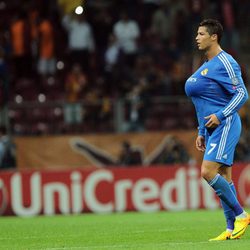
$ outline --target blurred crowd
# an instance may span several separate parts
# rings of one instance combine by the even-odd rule
[[[148,165],[175,164],[191,164],[196,161],[192,158],[183,144],[177,137],[170,135],[166,139],[163,146],[160,148],[148,162],[144,157],[144,153],[142,148],[136,147],[129,142],[130,141],[125,141],[122,143],[122,147],[117,165],[124,166],[129,166],[144,165],[144,164]]]
[[[13,1],[0,1],[0,31],[0,98],[2,106],[8,103],[21,103],[27,101],[36,101],[40,102],[51,101],[61,101],[65,103],[63,110],[65,124],[79,124],[84,120],[94,124],[108,120],[113,112],[111,101],[124,97],[127,101],[127,116],[128,122],[123,130],[136,131],[142,131],[151,97],[184,95],[183,87],[186,79],[201,62],[194,43],[194,39],[198,23],[204,18],[210,17],[219,19],[224,26],[223,48],[231,53],[237,58],[243,55],[248,47],[250,35],[249,31],[250,19],[248,13],[249,1],[224,0],[220,1],[212,0],[117,0],[79,0],[73,1],[61,0]],[[242,62],[243,76],[247,84],[247,73]],[[78,105],[77,102],[84,102],[90,105]],[[95,106],[91,104],[99,102],[102,104]]]
[[[204,0],[123,0],[117,1],[113,0],[101,1],[96,0],[78,1],[83,7],[83,14],[76,14],[74,9],[66,9],[70,4],[63,0],[39,1],[13,1],[1,1],[0,7],[1,19],[0,55],[1,59],[0,69],[1,77],[7,86],[2,87],[3,102],[15,100],[16,94],[27,100],[37,97],[39,93],[43,93],[45,98],[52,99],[64,99],[70,102],[78,100],[89,99],[125,97],[135,93],[139,97],[143,91],[151,95],[182,95],[185,80],[195,66],[195,61],[193,57],[194,47],[194,37],[198,23],[204,18],[209,17],[217,18],[223,23],[225,30],[225,36],[223,42],[223,47],[238,57],[241,52],[241,42],[245,37],[238,38],[242,34],[249,39],[249,31],[250,19],[247,11],[249,7],[249,1],[223,0],[224,1]],[[81,77],[73,79],[67,75],[75,71],[76,66]],[[144,88],[136,87],[144,84]],[[74,87],[68,87],[71,83]]]
[[[8,134],[6,129],[4,126],[0,126],[0,171],[3,170],[7,169],[16,168],[16,146],[13,140],[12,139]]]

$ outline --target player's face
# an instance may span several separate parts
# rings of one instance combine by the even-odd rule
[[[207,32],[207,28],[204,26],[202,26],[198,28],[196,39],[197,45],[199,50],[208,50],[210,47],[213,40],[211,35]]]

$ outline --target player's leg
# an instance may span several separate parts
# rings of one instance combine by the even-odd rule
[[[222,200],[220,198],[221,205],[223,209],[225,218],[226,218],[226,230],[224,231],[218,236],[214,238],[210,239],[210,241],[218,241],[230,239],[231,236],[234,229],[235,215],[234,211]],[[237,198],[236,191],[236,190],[232,181],[232,167],[222,165],[219,169],[219,174],[225,178],[229,184],[231,189]]]
[[[222,200],[220,198],[221,205],[223,209],[225,218],[226,218],[226,225],[227,223],[226,232],[227,230],[230,234],[233,232],[235,219],[235,214],[233,210]],[[232,167],[227,166],[223,165],[224,166],[221,166],[219,170],[219,174],[225,178],[229,184],[232,191],[237,198],[235,186],[232,181]]]
[[[231,166],[233,162],[234,151],[237,144],[240,136],[241,126],[239,118],[236,114],[235,116],[226,118],[226,120],[216,128],[210,136],[207,143],[206,148],[204,155],[204,159],[202,165],[201,174],[203,178],[207,180],[208,184],[214,189],[217,195],[226,205],[232,209],[236,217],[234,226],[234,230],[232,234],[233,238],[239,238],[245,231],[248,224],[245,220],[248,216],[241,206],[230,186],[228,182],[220,173],[221,166],[224,165]],[[230,175],[228,181],[232,180]]]
[[[224,201],[220,199],[221,205],[223,209],[226,220],[227,226],[225,231],[224,231],[216,237],[214,238],[209,239],[209,241],[218,241],[229,240],[233,231],[234,227],[235,216],[234,212]],[[230,183],[231,179],[231,168],[228,168],[228,166],[226,170],[226,167],[222,165],[218,170],[218,173],[222,176]]]
[[[245,220],[248,222],[248,216],[241,206],[236,197],[233,191],[232,191],[228,182],[223,176],[219,174],[219,170],[221,166],[221,163],[208,161],[203,159],[201,170],[201,175],[208,183],[214,190],[217,195],[234,213],[237,219],[234,225],[234,231],[232,232],[225,231],[217,237],[210,240],[226,240],[230,238],[239,238],[245,231],[248,224]]]
[[[215,191],[215,192],[219,198],[225,202],[234,212],[236,216],[240,215],[244,212],[242,208],[237,199],[232,191],[228,182],[224,177],[219,174],[219,170],[221,166],[221,163],[204,160],[203,161],[201,169],[201,175]]]

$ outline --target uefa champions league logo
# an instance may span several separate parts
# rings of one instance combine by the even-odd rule
[[[238,85],[239,83],[239,81],[237,77],[233,77],[231,80],[233,85]]]

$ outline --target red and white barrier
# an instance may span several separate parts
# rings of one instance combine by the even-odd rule
[[[88,170],[58,171],[42,171],[2,172],[0,176],[0,214],[4,215],[33,216],[43,214],[47,215],[62,214],[74,214],[87,212],[102,213],[132,211],[141,211],[178,210],[197,209],[201,208],[214,209],[219,207],[219,203],[213,191],[205,181],[200,178],[199,168],[184,166],[160,166],[158,167],[116,168]],[[241,203],[245,206],[250,206],[250,164],[238,164],[233,167],[234,182],[238,192],[238,197]]]

